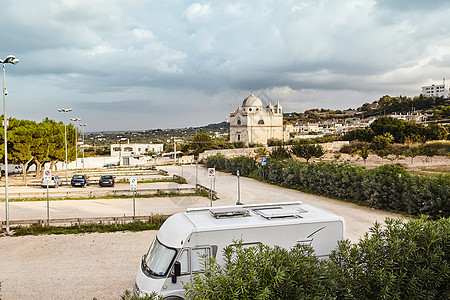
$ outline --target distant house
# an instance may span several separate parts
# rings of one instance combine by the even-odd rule
[[[146,153],[150,152],[154,152],[158,154],[160,154],[163,150],[163,144],[111,144],[111,156],[114,157],[128,157],[132,156],[133,157],[140,156]]]
[[[405,114],[397,114],[393,113],[395,114],[388,115],[393,118],[398,119],[404,120],[408,122],[413,121],[417,123],[421,123],[426,121],[427,116],[422,114],[413,114],[409,113]]]

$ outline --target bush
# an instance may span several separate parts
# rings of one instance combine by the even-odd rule
[[[327,273],[327,262],[321,262],[314,255],[311,247],[303,245],[287,250],[277,246],[273,248],[262,244],[251,247],[244,247],[241,240],[234,246],[230,246],[225,249],[223,254],[225,263],[223,267],[219,265],[212,259],[207,263],[203,274],[195,276],[191,284],[185,286],[187,299],[275,299],[335,299],[333,293],[335,289],[335,283],[332,276]]]
[[[220,170],[235,174],[238,169],[241,175],[248,176],[257,169],[256,161],[252,158],[243,156],[235,158],[230,159],[226,159],[222,154],[218,154],[213,156],[209,156],[206,160],[206,164],[208,168],[214,167],[218,170]]]
[[[195,275],[191,283],[185,285],[187,299],[372,299],[450,299],[450,219],[428,220],[425,216],[405,223],[402,219],[386,219],[384,228],[377,222],[364,237],[355,244],[351,244],[349,240],[341,241],[328,259],[320,260],[315,256],[311,247],[303,245],[298,245],[289,250],[278,247],[271,247],[264,245],[245,247],[242,240],[226,248],[223,253],[225,265],[219,266],[212,257],[205,261],[202,273]]]
[[[399,211],[402,211],[404,207],[403,198],[403,194],[406,190],[407,183],[410,178],[410,176],[405,169],[399,166],[390,164],[380,166],[369,171],[361,183],[364,188],[364,200],[367,200],[371,207],[382,209],[387,209]]]
[[[282,146],[279,146],[272,150],[272,151],[269,156],[269,158],[277,160],[280,160],[290,158],[291,156],[289,152],[286,148]]]
[[[353,245],[348,241],[340,242],[337,250],[333,252],[330,258],[338,276],[336,281],[339,285],[339,299],[450,299],[450,267],[449,263],[450,251],[450,219],[441,219],[437,221],[432,221],[422,218],[405,223],[401,220],[386,219],[386,228],[382,229],[381,225],[377,223],[370,230],[370,234],[366,234],[358,243]]]
[[[217,155],[210,156],[206,158],[206,164],[208,168],[212,168],[214,167],[218,170],[226,171],[226,169],[227,159],[221,154],[215,154]]]
[[[242,175],[249,176],[283,186],[310,191],[322,195],[360,203],[366,203],[372,207],[414,215],[425,214],[434,219],[450,216],[450,175],[411,175],[402,167],[390,164],[367,170],[366,168],[347,164],[339,164],[335,162],[328,163],[322,162],[307,164],[291,159],[278,160],[270,158],[265,166],[259,166],[253,159],[241,157],[225,161],[225,171],[235,174],[236,170],[240,169]]]

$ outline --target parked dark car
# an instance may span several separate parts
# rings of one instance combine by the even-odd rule
[[[102,187],[113,187],[115,183],[115,180],[113,175],[102,175],[100,179],[99,180],[99,186]]]
[[[105,167],[109,168],[110,167],[114,167],[118,166],[118,163],[107,163],[102,166]]]
[[[89,185],[89,178],[87,175],[83,174],[74,174],[71,180],[71,186],[73,187],[77,186],[84,187]]]

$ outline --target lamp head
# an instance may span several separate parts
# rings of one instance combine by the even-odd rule
[[[6,60],[0,60],[0,63],[6,64],[7,63],[17,64],[19,61],[19,59],[16,59],[14,55],[9,55],[4,59]]]

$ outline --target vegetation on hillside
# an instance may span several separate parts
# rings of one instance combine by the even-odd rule
[[[316,123],[331,120],[338,122],[344,123],[345,119],[354,117],[361,118],[366,118],[376,116],[382,116],[394,113],[403,114],[418,112],[424,113],[428,116],[427,121],[449,120],[450,116],[450,100],[442,97],[426,97],[422,95],[411,98],[404,96],[392,97],[388,95],[384,95],[378,100],[371,103],[366,102],[361,106],[356,109],[339,110],[323,109],[310,109],[302,113],[293,112],[284,114],[284,120],[286,124],[305,123]]]
[[[375,137],[390,134],[393,138],[392,142],[399,143],[424,142],[434,140],[445,140],[450,138],[448,129],[440,124],[432,123],[427,126],[423,124],[410,121],[409,122],[391,117],[381,117],[371,123],[369,127],[353,130],[345,134],[341,139],[350,141],[357,140],[367,142],[372,142]]]

